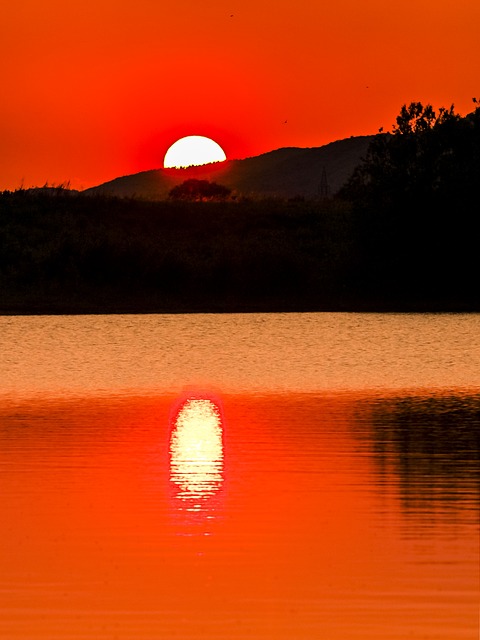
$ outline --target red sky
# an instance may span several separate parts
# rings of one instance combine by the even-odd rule
[[[334,2],[243,0],[193,0],[120,2],[111,0],[43,0],[16,0],[2,6],[0,129],[0,190],[69,181],[74,188],[85,188],[125,174],[161,167],[166,149],[181,135],[198,134],[215,138],[230,159],[251,156],[285,146],[317,146],[352,135],[375,133],[381,126],[389,130],[402,104],[418,99],[435,107],[454,105],[462,115],[473,109],[472,97],[480,98],[480,3],[476,0],[421,0],[415,4],[395,3],[384,0],[338,0]]]

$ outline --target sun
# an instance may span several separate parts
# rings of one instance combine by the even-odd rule
[[[192,166],[196,166],[225,161],[227,156],[220,145],[208,137],[195,135],[181,138],[174,143],[167,151],[164,160],[164,168],[182,168]]]

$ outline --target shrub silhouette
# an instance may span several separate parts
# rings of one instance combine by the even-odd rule
[[[174,200],[193,201],[204,201],[225,200],[229,197],[231,190],[225,186],[205,180],[195,179],[188,179],[181,184],[176,186],[170,190],[169,197]]]

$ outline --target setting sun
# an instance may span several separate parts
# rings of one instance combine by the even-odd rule
[[[226,160],[225,153],[219,144],[207,137],[197,135],[184,137],[178,140],[168,149],[164,159],[164,168],[181,168],[208,164],[216,162],[221,162]]]

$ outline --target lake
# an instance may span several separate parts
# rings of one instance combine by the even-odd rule
[[[469,640],[478,637],[479,553],[480,314],[371,314],[307,313],[303,314],[160,315],[0,317],[0,476],[1,482],[0,639],[64,639],[305,640]]]

